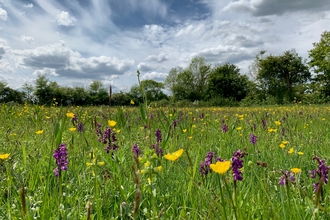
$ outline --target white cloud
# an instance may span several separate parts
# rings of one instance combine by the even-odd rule
[[[75,21],[77,20],[74,17],[70,16],[68,12],[62,11],[61,13],[57,15],[57,23],[58,25],[67,26],[73,26]]]
[[[7,20],[7,11],[1,8],[0,9],[0,18],[4,20]]]
[[[25,42],[30,44],[34,43],[34,38],[30,36],[25,35],[21,35],[21,40]]]
[[[32,8],[34,5],[31,3],[27,3],[23,5],[23,7],[28,8]]]
[[[143,80],[151,79],[152,80],[159,81],[163,81],[165,80],[167,75],[166,73],[155,72],[152,72],[144,74],[141,78]]]
[[[137,65],[137,69],[143,72],[144,71],[149,71],[155,69],[155,66],[148,63],[142,62]]]
[[[168,60],[169,58],[163,53],[161,53],[157,55],[150,55],[144,60],[149,61],[162,62]]]
[[[24,50],[12,50],[12,53],[18,57],[18,67],[35,69],[35,74],[47,74],[55,76],[59,76],[73,78],[82,78],[97,79],[113,75],[121,75],[128,71],[135,62],[132,60],[126,59],[120,60],[115,57],[100,56],[98,57],[89,57],[85,58],[79,53],[68,48],[63,42],[59,42],[59,43],[38,47],[34,49]]]

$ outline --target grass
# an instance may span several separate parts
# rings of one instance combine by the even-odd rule
[[[51,107],[1,104],[0,109],[0,155],[0,219],[329,219],[329,187],[324,177],[311,178],[309,171],[318,169],[318,162],[312,158],[316,155],[325,161],[325,166],[329,165],[330,121],[329,106],[303,106],[299,104],[279,107],[233,108],[148,108],[144,106],[119,108],[101,107],[73,107],[63,108],[55,105]],[[209,171],[207,175],[200,175],[200,164],[205,161],[208,152],[213,152],[212,164],[216,164],[216,157],[232,161],[233,153],[238,150],[248,153],[243,158],[242,181],[234,181],[232,168],[222,175],[204,167]],[[60,176],[55,176],[53,171],[57,165],[53,155],[60,143],[65,143],[68,154],[68,169],[61,171]],[[279,181],[286,171],[290,172],[292,168],[298,168],[302,170],[294,175],[295,181],[290,181],[290,173],[285,178],[287,184],[279,185]],[[104,145],[100,139],[108,127],[117,140],[111,135]],[[175,152],[183,148],[183,154],[177,157],[172,155],[173,161],[165,159],[163,155]],[[139,157],[135,157],[132,148],[135,143],[140,151]],[[322,186],[314,193],[313,183],[321,182]],[[250,143],[251,133],[258,138],[255,144]],[[78,132],[78,122],[84,125],[84,132]],[[112,148],[108,154],[105,150],[110,140]],[[161,134],[161,140],[155,136],[157,129]],[[223,124],[227,125],[228,131],[222,132]],[[76,122],[71,118],[73,114],[78,118]],[[117,123],[110,127],[109,120]],[[119,148],[113,151],[114,144]],[[101,135],[97,137],[97,128]]]

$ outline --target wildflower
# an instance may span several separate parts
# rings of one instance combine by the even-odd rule
[[[46,116],[45,115],[46,119],[50,119],[50,116]]]
[[[43,133],[45,131],[41,130],[36,131],[38,132],[34,132],[38,135],[39,135]]]
[[[281,143],[280,146],[282,149],[285,148],[285,144]]]
[[[56,160],[57,167],[54,170],[55,177],[56,176],[60,176],[62,170],[66,170],[69,168],[67,167],[68,163],[67,150],[66,145],[67,144],[63,143],[59,145],[59,146],[54,152],[53,156]]]
[[[132,105],[134,105],[135,104],[133,100],[131,100],[130,103]]]
[[[166,154],[164,157],[166,159],[172,161],[176,161],[182,154],[184,150],[183,149],[179,149],[181,150],[176,151],[171,154],[171,153]]]
[[[132,151],[135,157],[138,157],[140,154],[140,150],[137,145],[138,144],[134,144],[132,148]]]
[[[282,174],[283,174],[280,178],[278,184],[281,185],[288,185],[289,181],[294,182],[295,182],[295,180],[294,173],[289,171],[285,171],[285,172],[281,170]]]
[[[236,130],[238,131],[242,130],[242,127],[237,127]]]
[[[77,128],[78,132],[84,132],[85,130],[83,125],[84,124],[80,122],[80,124],[79,122],[77,127],[79,128]]]
[[[240,151],[242,150],[238,150],[234,152],[232,158],[232,164],[231,166],[233,171],[234,181],[240,180],[239,181],[243,180],[243,177],[241,175],[242,173],[240,169],[244,168],[243,167],[243,161],[242,159],[247,153]]]
[[[192,136],[188,136],[188,139],[192,139]]]
[[[292,168],[291,171],[296,174],[302,171],[300,170],[302,169],[297,168]]]
[[[1,160],[5,160],[9,158],[10,154],[6,153],[8,154],[0,154],[0,158]]]
[[[316,160],[318,163],[318,169],[309,171],[311,178],[316,178],[316,173],[319,177],[319,182],[313,184],[314,188],[314,192],[316,192],[317,191],[319,186],[322,180],[326,185],[328,182],[328,171],[330,170],[330,166],[326,166],[325,164],[325,160],[318,158],[320,157],[315,156],[314,155],[313,160]]]
[[[210,164],[210,168],[215,172],[220,173],[218,174],[223,174],[227,172],[229,169],[231,164],[230,161],[222,161],[224,162],[219,161],[217,162],[215,163],[217,164]]]
[[[77,129],[74,127],[72,127],[68,129],[72,132],[73,132]]]
[[[93,166],[97,164],[99,166],[104,166],[105,164],[105,162],[101,161],[102,162],[97,162],[96,164],[96,159],[92,159],[94,160],[90,163],[88,162],[87,161],[86,166]]]
[[[69,112],[65,114],[67,115],[66,116],[73,119],[75,117],[74,113]]]
[[[187,129],[183,129],[183,132],[186,133],[187,131]]]
[[[224,123],[223,122],[222,128],[222,132],[224,132],[224,133],[228,131],[228,126]]]
[[[299,150],[298,155],[303,155],[304,153],[300,151]]]
[[[289,149],[288,154],[292,154],[294,152],[294,148],[290,148],[290,151]]]
[[[252,144],[256,144],[257,140],[257,136],[256,136],[253,134],[251,134],[250,137],[250,143]]]
[[[276,126],[277,125],[281,125],[281,122],[279,121],[275,121]]]
[[[113,120],[108,120],[108,124],[110,127],[114,127],[115,126],[117,122]]]
[[[212,164],[212,160],[214,156],[214,153],[210,151],[211,152],[208,152],[205,159],[200,165],[200,171],[199,171],[201,175],[207,175],[210,171],[210,164]]]
[[[156,138],[156,142],[161,142],[162,141],[162,137],[160,129],[157,129],[155,133]]]

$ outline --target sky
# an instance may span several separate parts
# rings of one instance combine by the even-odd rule
[[[171,69],[178,66],[186,68],[194,57],[201,56],[214,66],[229,63],[235,64],[241,69],[241,73],[249,75],[249,67],[261,49],[272,55],[280,55],[288,50],[295,49],[304,59],[308,59],[308,51],[313,48],[313,42],[318,42],[323,32],[330,29],[330,4],[328,0],[88,0],[0,0],[0,81],[5,81],[12,89],[20,89],[24,83],[34,85],[34,81],[39,74],[45,74],[50,81],[55,81],[61,86],[75,87],[80,86],[87,88],[93,80],[101,80],[106,87],[112,85],[114,92],[128,92],[131,86],[138,83],[136,71],[141,70],[141,80],[150,79],[163,82]]]

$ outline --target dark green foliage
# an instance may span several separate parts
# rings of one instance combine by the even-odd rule
[[[309,56],[310,60],[309,65],[313,70],[316,75],[314,79],[318,82],[320,83],[322,95],[326,97],[330,95],[330,31],[325,31],[321,36],[321,40],[317,43],[313,43],[314,48],[313,49],[309,51]]]
[[[208,98],[214,98],[219,97],[232,99],[237,101],[241,100],[247,96],[249,90],[248,83],[248,77],[240,75],[239,68],[233,64],[226,63],[226,64],[214,68],[211,72],[208,79]]]
[[[302,59],[296,52],[295,50],[290,50],[279,56],[269,55],[264,58],[258,58],[258,73],[257,77],[259,90],[260,89],[266,92],[266,94],[276,98],[278,103],[283,103],[283,101],[293,101],[294,97],[294,87],[309,80],[311,76],[311,74],[308,69],[308,67]]]

